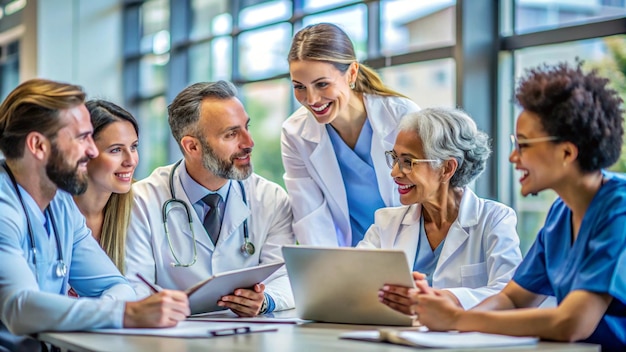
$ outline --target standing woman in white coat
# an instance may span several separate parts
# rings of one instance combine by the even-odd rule
[[[522,258],[516,228],[516,215],[512,209],[498,202],[477,197],[467,185],[483,171],[490,152],[488,136],[477,129],[473,120],[461,110],[444,108],[430,108],[405,116],[400,123],[400,130],[393,149],[386,153],[387,162],[404,206],[377,210],[374,224],[358,247],[401,249],[405,251],[416,280],[423,280],[457,305],[466,309],[474,306],[487,297],[497,293],[509,282]],[[409,296],[409,288],[387,285],[380,292],[381,301],[390,307],[406,314],[412,314]]]
[[[397,125],[402,115],[419,110],[417,105],[402,95],[386,87],[373,70],[357,62],[353,45],[347,34],[334,24],[320,23],[303,28],[294,36],[288,57],[290,71],[295,97],[303,105],[284,122],[282,130],[282,157],[285,170],[284,180],[292,205],[294,217],[294,232],[300,244],[331,246],[355,246],[362,238],[374,219],[374,212],[381,207],[399,205],[395,184],[388,177],[383,152],[391,148],[398,132]]]

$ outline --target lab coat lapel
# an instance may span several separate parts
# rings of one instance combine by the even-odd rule
[[[399,203],[399,195],[395,187],[391,188],[389,186],[390,170],[386,164],[384,153],[389,150],[392,150],[395,143],[395,135],[396,125],[388,122],[392,119],[391,116],[392,112],[388,111],[385,104],[375,104],[371,102],[365,94],[364,96],[365,106],[368,118],[372,127],[373,133],[371,151],[371,155],[376,173],[380,194],[384,202],[388,206],[392,206]]]
[[[337,204],[347,215],[348,211],[347,197],[344,184],[339,166],[334,151],[331,141],[325,129],[325,125],[318,124],[313,117],[305,120],[306,125],[303,129],[305,132],[302,137],[310,142],[317,144],[310,156],[311,163],[319,179],[329,191],[326,193],[327,201]],[[344,224],[339,224],[343,230],[349,227],[348,218],[344,218]]]
[[[243,196],[239,182],[233,180],[231,183],[231,187],[229,191],[225,207],[225,211],[219,238],[218,243],[230,240],[228,239],[234,235],[238,235],[240,228],[241,230],[241,242],[243,245],[243,222],[250,217],[251,211],[244,201]],[[248,228],[250,237],[252,238],[250,220],[248,220]],[[244,181],[244,185],[248,182]]]
[[[420,238],[419,234],[420,228],[419,220],[421,215],[421,204],[414,204],[405,208],[408,208],[401,220],[400,227],[398,231],[391,230],[390,233],[397,233],[391,248],[395,248],[404,250],[407,256],[407,260],[410,270],[413,271],[413,266],[417,252],[417,245]]]
[[[441,253],[437,267],[439,268],[443,268],[447,261],[455,257],[455,255],[469,239],[469,231],[471,227],[476,225],[479,217],[479,213],[477,208],[478,200],[476,195],[467,187],[465,187],[463,196],[459,208],[457,219],[450,228],[445,240],[444,246]]]
[[[188,206],[192,221],[191,225],[195,234],[195,239],[198,246],[204,246],[212,252],[215,248],[203,225],[203,221],[199,218],[182,186],[180,179],[180,166],[176,171],[174,182],[175,194],[177,198],[185,202]],[[175,223],[178,229],[170,227],[170,234],[175,234],[177,232],[181,232],[185,234],[187,238],[181,239],[179,246],[188,246],[193,240],[193,234],[189,230],[189,226],[187,223],[187,218],[183,211],[177,208],[176,213],[172,213],[167,217],[177,219]],[[172,240],[177,237],[173,235]],[[180,249],[184,247],[176,247]]]

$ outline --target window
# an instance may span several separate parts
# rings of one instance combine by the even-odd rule
[[[616,1],[596,0],[549,0],[545,1],[527,0],[515,0],[515,33],[522,33],[532,32],[570,25],[592,22],[615,18],[623,17],[626,13],[626,1],[620,0]]]
[[[0,101],[3,101],[10,92],[12,90],[19,84],[19,41],[15,41],[4,46],[0,46]]]
[[[151,127],[142,129],[141,144],[142,160],[137,176],[144,177],[155,167],[179,159],[178,147],[170,137],[166,117],[166,106],[188,83],[223,79],[232,81],[240,88],[240,96],[251,118],[251,131],[256,144],[253,153],[255,172],[282,185],[282,167],[279,141],[281,124],[299,105],[293,97],[286,58],[292,36],[303,26],[321,22],[335,22],[348,33],[355,46],[358,60],[378,71],[387,85],[413,99],[420,107],[441,106],[457,106],[466,110],[491,134],[493,151],[492,161],[476,186],[478,195],[500,200],[518,210],[518,228],[524,254],[532,242],[555,195],[548,192],[529,198],[519,197],[517,176],[507,159],[511,149],[508,136],[513,130],[518,110],[512,103],[515,84],[524,69],[546,62],[585,60],[585,69],[598,68],[626,95],[626,79],[617,62],[625,62],[626,35],[623,24],[626,13],[626,0],[503,0],[499,1],[445,0],[416,1],[412,0],[252,0],[238,1],[216,0],[160,0],[125,2],[126,27],[137,32],[136,36],[126,34],[125,55],[125,92],[128,108],[138,113],[141,123]],[[474,86],[476,77],[489,76],[484,85]],[[626,157],[613,168],[626,171]],[[475,71],[485,61],[489,70]],[[468,96],[481,101],[477,108]]]
[[[455,1],[445,0],[423,2],[411,0],[389,0],[381,2],[381,20],[382,52],[387,53],[401,53],[447,45],[453,45],[455,41]]]

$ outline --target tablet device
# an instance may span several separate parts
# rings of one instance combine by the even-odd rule
[[[223,296],[232,294],[236,288],[250,288],[266,279],[283,265],[283,262],[277,262],[268,264],[215,274],[211,277],[185,290],[188,296],[191,314],[203,313],[227,309],[217,305],[218,300]]]
[[[413,324],[414,318],[395,311],[378,301],[378,292],[386,283],[410,287],[416,287],[404,252],[399,250],[367,249],[346,247],[332,248],[305,246],[286,246],[281,248],[295,299],[296,311],[301,319],[338,323],[409,326]]]

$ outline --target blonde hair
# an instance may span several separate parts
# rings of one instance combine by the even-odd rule
[[[133,194],[132,190],[124,194],[112,193],[104,208],[104,216],[100,239],[100,245],[123,275],[125,271],[125,253],[126,235],[130,220],[130,214],[133,201]]]
[[[126,235],[130,220],[130,216],[133,200],[132,187],[129,192],[121,194],[119,193],[112,193],[103,210],[104,215],[100,237],[100,245],[123,275],[125,268],[125,253]],[[99,134],[111,123],[123,121],[130,122],[138,137],[139,133],[139,128],[136,119],[127,111],[114,103],[104,100],[91,100],[86,103],[86,107],[90,113],[92,125],[94,129],[93,136],[96,140]]]
[[[333,65],[344,75],[351,64],[357,61],[353,45],[350,39],[346,33],[336,25],[329,23],[317,23],[319,24],[310,25],[302,29],[294,36],[288,56],[288,62],[310,60],[327,62]],[[360,63],[354,89],[356,92],[381,95],[386,96],[396,96],[405,97],[405,96],[385,86],[377,73],[369,67]]]

